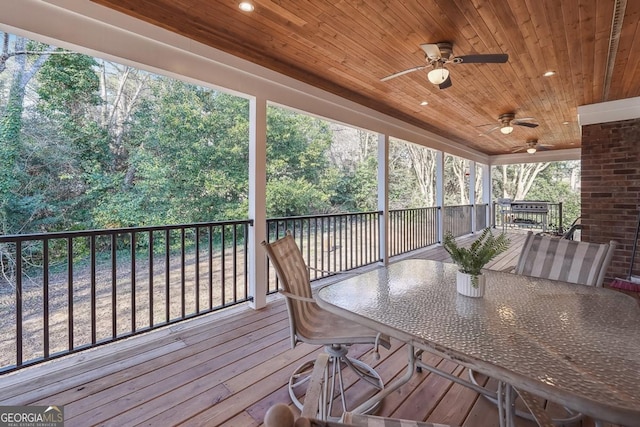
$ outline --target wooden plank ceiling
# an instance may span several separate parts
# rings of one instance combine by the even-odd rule
[[[104,5],[365,105],[488,154],[507,154],[524,147],[527,140],[534,139],[554,150],[580,147],[580,131],[577,121],[577,106],[640,96],[640,1],[627,0],[616,16],[616,0],[400,0],[388,1],[324,0],[254,0],[255,9],[252,13],[240,12],[237,0],[92,0]],[[426,64],[421,43],[453,42],[454,55],[505,53],[510,57],[506,64],[447,64],[454,85],[442,91],[427,81],[426,73],[430,68],[406,74],[384,82],[379,79],[394,73]],[[498,123],[498,115],[514,112],[516,118],[533,117],[539,125],[536,129],[517,125],[511,134],[503,135],[499,130],[480,136]],[[610,45],[613,21],[622,22],[618,44]],[[556,71],[552,77],[542,76],[548,70]]]

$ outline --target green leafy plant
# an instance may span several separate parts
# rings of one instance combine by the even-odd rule
[[[480,275],[483,267],[490,261],[509,247],[510,241],[504,232],[496,237],[492,234],[490,228],[485,228],[480,235],[468,248],[459,246],[454,237],[450,232],[445,234],[443,245],[444,249],[449,253],[453,261],[459,268],[461,272],[475,276]],[[472,282],[476,286],[477,280]]]

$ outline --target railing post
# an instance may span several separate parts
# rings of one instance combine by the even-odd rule
[[[476,170],[476,165],[475,161],[469,161],[469,199],[471,207],[470,211],[471,221],[471,232],[473,233],[477,230],[476,215],[476,196],[475,192]]]
[[[379,254],[381,264],[386,265],[389,260],[389,227],[390,221],[389,216],[388,193],[388,167],[389,145],[389,136],[384,134],[378,134],[378,211],[380,211],[379,232]]]
[[[438,242],[442,242],[444,237],[444,166],[444,154],[441,150],[436,153],[436,205],[440,207],[438,214]]]
[[[562,208],[563,203],[559,201],[558,206],[558,233],[562,234],[563,232],[564,234],[563,223],[563,206]]]

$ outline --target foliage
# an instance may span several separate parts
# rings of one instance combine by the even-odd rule
[[[267,118],[267,215],[276,217],[322,213],[330,210],[330,200],[333,195],[338,182],[338,176],[335,172],[335,167],[331,165],[326,154],[331,144],[331,134],[327,123],[318,119],[281,108],[269,107]]]
[[[448,233],[444,236],[443,247],[449,254],[454,262],[462,272],[476,276],[481,274],[481,269],[490,261],[498,255],[508,249],[510,242],[505,233],[501,233],[498,237],[494,236],[489,227],[484,229],[478,238],[471,244],[469,248],[458,246],[457,242],[452,234]]]
[[[565,229],[576,219],[580,216],[581,206],[580,192],[578,188],[580,165],[578,161],[570,162],[557,162],[551,163],[547,169],[540,173],[539,178],[533,184],[527,196],[530,200],[544,200],[562,203],[563,217],[563,226]]]

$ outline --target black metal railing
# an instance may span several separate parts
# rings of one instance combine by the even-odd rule
[[[0,236],[0,306],[2,310],[0,318],[0,372],[5,372],[126,337],[189,318],[250,300],[248,285],[248,229],[252,220],[179,225],[7,236]],[[267,219],[267,239],[272,242],[291,230],[312,272],[311,280],[315,280],[381,261],[380,228],[382,211]],[[438,243],[439,219],[442,210],[443,230],[457,236],[471,233],[474,215],[477,231],[487,225],[487,205],[455,206],[394,210],[389,212],[388,256],[393,257]],[[548,226],[552,229],[562,228],[562,204],[549,204]],[[270,265],[267,271],[267,293],[277,291],[276,277]]]
[[[380,258],[379,226],[380,212],[373,212],[334,214],[267,219],[267,241],[274,241],[284,236],[287,230],[291,231],[303,255],[307,264],[311,269],[311,280],[316,280],[333,275],[338,272],[349,270],[378,262]],[[276,292],[278,287],[275,273],[270,265],[267,272],[268,293]]]
[[[0,372],[8,371],[150,330],[165,325],[249,300],[247,273],[247,237],[250,220],[181,225],[5,236],[0,236],[0,255],[3,269],[0,284],[0,332]]]
[[[488,220],[488,210],[489,204],[477,204],[474,206],[476,226],[476,230],[481,230],[489,226]]]
[[[472,205],[460,205],[458,206],[447,206],[443,207],[443,229],[444,233],[450,233],[455,237],[457,237],[468,234],[472,232]]]
[[[389,256],[395,256],[426,247],[438,243],[438,239],[439,207],[423,208],[392,210],[389,213]]]

